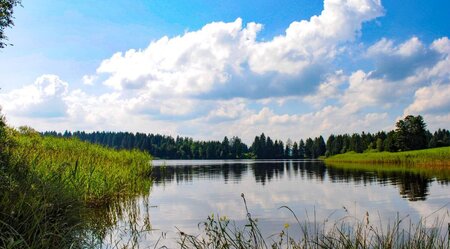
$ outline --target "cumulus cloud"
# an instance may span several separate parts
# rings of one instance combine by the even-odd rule
[[[232,99],[230,100],[224,100],[218,101],[214,103],[209,103],[215,106],[215,107],[211,109],[207,115],[202,119],[206,122],[211,123],[217,123],[221,122],[234,121],[240,118],[245,117],[253,112],[247,108],[248,101],[244,99]]]
[[[323,10],[319,16],[314,16],[308,21],[292,22],[284,35],[275,37],[272,41],[253,44],[252,52],[249,56],[249,63],[252,70],[258,73],[273,72],[272,71],[290,74],[297,74],[303,70],[308,68],[311,64],[321,63],[325,60],[334,58],[338,51],[336,47],[342,42],[354,40],[355,36],[359,33],[363,22],[371,20],[382,15],[383,11],[380,1],[365,0],[357,1],[325,0]]]
[[[389,107],[389,104],[399,95],[401,95],[397,92],[401,90],[401,87],[395,87],[392,82],[386,81],[382,79],[371,78],[369,74],[361,70],[358,70],[350,75],[348,83],[349,85],[345,92],[340,100],[342,104],[353,111],[357,111],[363,108],[373,106],[385,107]]]
[[[95,75],[84,75],[82,78],[82,80],[83,84],[88,85],[94,85],[95,79],[96,81],[98,77]]]
[[[439,53],[449,55],[450,53],[450,40],[447,38],[449,37],[443,37],[433,41],[433,42],[431,46],[432,48],[433,49],[439,52]]]
[[[435,84],[430,86],[419,88],[415,93],[414,102],[405,109],[405,113],[410,114],[421,114],[425,113],[430,114],[443,114],[447,113],[450,109],[450,84],[441,85]]]
[[[428,48],[416,37],[412,37],[412,38],[398,45],[394,45],[394,41],[384,38],[372,46],[368,48],[367,55],[373,59],[377,68],[370,76],[374,78],[385,78],[392,81],[402,80],[413,74],[418,70],[428,67],[436,63],[442,57],[438,52],[433,49]]]
[[[327,136],[331,134],[338,134],[368,131],[372,132],[382,130],[391,129],[393,125],[387,112],[372,112],[364,113],[354,112],[344,107],[336,106],[325,106],[319,110],[302,114],[278,114],[272,109],[268,107],[264,107],[259,110],[252,110],[248,109],[231,122],[222,122],[216,123],[211,127],[209,123],[202,119],[189,122],[192,127],[197,127],[197,136],[210,139],[215,139],[223,137],[225,135],[238,135],[247,143],[251,143],[255,136],[263,132],[273,138],[285,141],[289,138],[296,139],[322,135]]]
[[[57,75],[42,75],[36,79],[34,83],[12,91],[0,95],[0,102],[2,105],[4,111],[11,114],[19,116],[40,117],[46,117],[51,118],[65,116],[66,108],[67,107],[62,99],[67,96],[68,90],[68,83],[61,80]]]
[[[343,71],[339,70],[333,74],[328,76],[325,81],[320,84],[317,89],[315,93],[308,95],[303,98],[303,101],[315,107],[319,107],[326,103],[327,100],[332,99],[336,99],[341,98],[342,93],[339,88],[348,80],[348,76],[344,75]]]
[[[0,103],[9,120],[13,120],[16,124],[29,124],[40,130],[123,130],[179,135],[188,135],[200,139],[220,139],[224,136],[238,135],[248,143],[257,135],[263,132],[277,139],[298,138],[322,135],[391,129],[398,112],[423,114],[431,128],[450,122],[449,108],[450,80],[450,40],[445,36],[427,45],[416,36],[399,43],[385,38],[368,47],[361,60],[367,60],[374,67],[362,70],[358,65],[351,65],[348,72],[334,64],[348,59],[348,54],[342,53],[349,43],[358,38],[363,23],[383,15],[383,8],[378,0],[325,0],[323,12],[306,20],[291,23],[284,33],[266,41],[258,41],[258,33],[264,26],[254,23],[243,24],[240,17],[233,22],[212,22],[196,31],[188,32],[172,38],[166,37],[153,41],[144,49],[132,49],[123,53],[119,52],[101,62],[94,75],[86,75],[81,79],[85,85],[97,85],[89,88],[92,92],[69,88],[69,84],[54,75],[42,75],[32,84],[0,95]]]
[[[358,70],[352,73],[348,78],[348,84],[339,100],[342,105],[354,111],[361,111],[368,108],[375,108],[388,110],[390,108],[401,109],[406,107],[405,113],[416,113],[418,114],[433,110],[445,110],[446,100],[436,92],[441,91],[445,92],[446,88],[445,84],[450,83],[450,73],[447,68],[450,68],[449,53],[450,42],[446,37],[435,40],[431,45],[427,46],[417,38],[414,37],[396,46],[393,41],[384,38],[368,48],[366,56],[375,62],[375,68],[371,71],[366,72],[362,70]],[[434,96],[433,95],[437,96],[435,100],[426,99]],[[410,101],[414,101],[413,105]]]
[[[263,28],[261,24],[249,23],[244,27],[240,18],[231,23],[215,22],[205,25],[202,29],[171,38],[165,37],[153,42],[143,50],[129,50],[124,53],[116,53],[110,58],[103,61],[97,70],[99,74],[103,73],[110,76],[104,83],[116,90],[142,90],[154,95],[164,95],[168,93],[186,96],[196,96],[210,94],[215,97],[229,98],[242,97],[262,98],[275,95],[304,94],[313,90],[321,78],[326,66],[337,55],[339,46],[354,39],[360,31],[363,22],[371,20],[383,14],[383,8],[378,0],[325,0],[323,13],[308,20],[292,23],[286,30],[285,34],[278,36],[267,42],[257,41],[257,34]]]
[[[169,92],[177,94],[187,94],[200,93],[210,90],[213,84],[221,84],[228,80],[230,72],[239,73],[240,65],[245,57],[245,44],[253,42],[261,25],[253,23],[248,24],[246,28],[242,29],[242,20],[238,18],[232,23],[215,22],[206,25],[200,30],[186,33],[183,35],[172,38],[164,37],[152,43],[144,50],[130,50],[123,54],[118,52],[109,59],[103,61],[97,71],[99,73],[107,73],[111,75],[104,83],[118,90],[138,88],[157,94],[163,94]]]

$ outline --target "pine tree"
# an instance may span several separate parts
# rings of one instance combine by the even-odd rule
[[[299,157],[300,159],[304,159],[305,157],[305,144],[302,138],[299,143]]]
[[[294,159],[298,159],[300,158],[299,149],[297,142],[294,142],[293,146],[292,147],[292,158]]]

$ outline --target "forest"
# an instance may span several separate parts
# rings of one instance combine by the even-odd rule
[[[261,159],[313,159],[323,156],[329,156],[353,151],[357,153],[368,151],[386,151],[393,152],[450,146],[450,132],[446,129],[439,129],[433,133],[426,129],[426,124],[422,116],[415,116],[409,115],[396,123],[396,129],[388,132],[382,131],[375,133],[360,133],[336,135],[332,134],[328,137],[326,143],[322,136],[311,138],[295,140],[288,139],[285,143],[280,140],[274,140],[263,133],[255,137],[251,146],[246,145],[239,137],[233,136],[230,140],[226,135],[222,141],[197,141],[187,137],[175,137],[157,134],[153,134],[122,132],[93,132],[89,133],[82,131],[60,133],[53,131],[41,133],[45,136],[67,137],[65,138],[75,137],[82,140],[116,149],[137,149],[148,152],[156,158],[169,159],[248,159],[252,158]]]

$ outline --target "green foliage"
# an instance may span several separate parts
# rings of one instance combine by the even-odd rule
[[[150,176],[151,168],[150,162],[151,158],[148,154],[137,151],[118,150],[118,151],[105,148],[99,145],[92,144],[71,138],[42,137],[37,133],[30,132],[30,130],[21,128],[19,132],[11,131],[14,140],[17,145],[12,154],[13,163],[17,163],[21,162],[26,165],[30,165],[33,171],[44,180],[55,177],[59,177],[68,186],[78,193],[77,195],[84,201],[95,203],[100,202],[104,202],[116,196],[124,194],[143,188],[142,184],[148,184],[140,180]]]
[[[384,151],[393,152],[415,150],[429,148],[433,148],[446,146],[450,146],[450,132],[445,129],[440,129],[432,134],[425,129],[426,125],[423,119],[420,115],[416,116],[408,115],[404,119],[397,122],[395,131],[390,131],[386,133],[383,131],[373,134],[369,133],[354,134],[350,136],[349,134],[339,135],[330,135],[327,141],[326,148],[326,155],[327,157],[352,151],[359,153],[375,149],[380,152]]]
[[[315,154],[314,147],[313,149],[314,144],[313,140],[311,138],[307,138],[309,139],[306,139],[305,148],[305,158],[315,158]]]
[[[298,159],[300,158],[300,154],[299,147],[297,142],[294,142],[292,149],[292,158],[294,159]]]
[[[383,140],[381,138],[377,138],[376,143],[376,150],[380,152],[384,151],[384,149]]]
[[[396,131],[370,133],[334,135],[330,135],[326,143],[323,137],[307,138],[305,142],[302,138],[298,144],[288,139],[285,144],[280,140],[274,140],[263,133],[255,138],[250,148],[238,137],[225,138],[221,141],[195,141],[191,138],[165,136],[157,134],[150,134],[122,132],[95,132],[91,133],[79,132],[72,133],[67,131],[62,134],[54,132],[45,132],[44,136],[68,137],[75,137],[87,141],[116,149],[137,149],[148,152],[157,158],[174,159],[289,159],[315,159],[325,156],[330,156],[353,151],[360,153],[373,150],[395,152],[400,150],[405,151],[418,146],[422,148],[424,144],[430,148],[446,146],[450,146],[450,132],[445,129],[440,129],[433,134],[425,130],[425,124],[422,117],[407,116],[399,122],[403,128]],[[425,134],[425,143],[422,142]],[[413,133],[420,130],[419,134]]]
[[[395,131],[392,131],[388,132],[387,136],[384,142],[384,150],[387,151],[392,152],[396,152],[398,151],[397,142],[397,134]]]
[[[88,207],[108,205],[114,199],[126,196],[132,196],[143,191],[148,191],[151,181],[149,177],[151,169],[150,161],[151,157],[146,153],[135,151],[117,151],[74,139],[66,139],[42,136],[29,127],[21,127],[18,131],[7,127],[2,117],[0,123],[0,154],[1,158],[0,173],[0,248],[74,248],[81,247],[87,231],[83,217]]]
[[[172,159],[238,159],[253,158],[245,156],[250,152],[259,159],[283,159],[294,158],[298,159],[307,158],[314,159],[319,157],[325,155],[326,149],[325,142],[322,136],[310,140],[307,147],[304,143],[297,144],[298,147],[294,154],[292,141],[288,139],[285,145],[282,140],[274,140],[263,133],[259,136],[256,136],[250,148],[238,137],[235,136],[230,139],[226,137],[221,141],[195,141],[191,138],[165,136],[157,134],[150,134],[122,132],[95,132],[91,133],[67,131],[63,133],[51,132],[44,132],[43,136],[61,137],[66,138],[75,137],[82,140],[116,149],[136,149],[148,152],[157,158]]]
[[[268,135],[267,138],[263,132],[260,136],[256,136],[249,150],[254,154],[257,159],[305,159],[303,158],[315,159],[321,156],[325,155],[326,150],[326,146],[322,135],[313,139],[308,137],[306,145],[302,139],[299,144],[296,142],[292,143],[291,139],[288,139],[285,146],[282,141],[278,140],[273,141]]]
[[[403,120],[399,120],[396,124],[396,131],[397,137],[396,141],[398,149],[402,151],[423,149],[427,147],[426,125],[421,115],[416,116],[408,115]]]
[[[305,144],[302,138],[299,143],[299,157],[300,159],[304,159],[305,157]]]
[[[377,152],[355,153],[348,153],[336,155],[326,158],[324,162],[346,162],[350,163],[352,162],[372,164],[395,164],[416,165],[420,165],[432,167],[441,166],[450,166],[450,147],[441,147],[439,148],[428,149],[422,150],[399,152]]]
[[[8,44],[3,41],[8,40],[7,36],[5,34],[5,29],[14,25],[13,19],[14,7],[21,4],[21,0],[0,0],[0,48],[3,48],[8,45]]]
[[[450,131],[445,129],[438,129],[438,130],[434,132],[429,141],[428,147],[432,148],[439,147],[450,146]]]
[[[75,137],[83,141],[87,141],[93,143],[116,149],[124,149],[128,150],[135,149],[148,152],[156,158],[173,159],[239,159],[246,158],[244,155],[249,152],[247,145],[243,143],[239,137],[233,137],[229,139],[225,136],[222,142],[218,141],[195,141],[191,138],[185,137],[185,138],[177,136],[176,138],[157,134],[151,134],[123,132],[95,132],[91,133],[79,132],[71,132],[67,131],[62,134],[55,132],[43,132],[44,136],[62,137],[66,138]]]
[[[321,156],[324,156],[326,152],[326,145],[324,140],[322,136],[318,136],[320,137],[316,137],[314,140],[313,146],[314,152],[315,157],[312,158],[317,158]]]

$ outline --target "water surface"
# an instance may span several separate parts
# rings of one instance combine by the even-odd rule
[[[153,186],[148,196],[136,198],[132,203],[134,209],[133,218],[139,225],[148,224],[147,228],[152,230],[139,238],[139,243],[152,246],[161,238],[159,245],[165,244],[173,246],[178,230],[191,234],[199,234],[198,224],[212,214],[226,216],[240,224],[245,224],[246,213],[241,193],[245,195],[249,210],[253,217],[258,219],[258,223],[265,236],[280,232],[284,224],[289,223],[295,233],[295,219],[289,211],[279,207],[288,205],[302,222],[320,223],[336,221],[344,217],[351,217],[362,220],[366,212],[370,214],[371,223],[386,224],[398,217],[411,219],[414,223],[426,217],[430,222],[437,217],[449,223],[449,214],[450,188],[448,179],[430,174],[417,173],[405,170],[369,170],[326,166],[322,161],[306,160],[190,160],[175,160],[171,161],[153,161]],[[115,236],[126,237],[127,233],[123,228],[129,227],[127,218],[120,217],[117,222],[117,227],[111,233]]]

